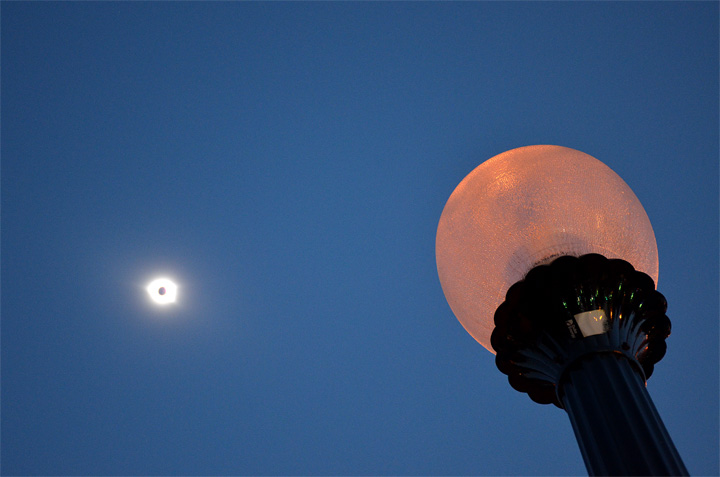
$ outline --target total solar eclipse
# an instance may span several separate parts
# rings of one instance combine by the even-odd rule
[[[150,297],[156,304],[163,305],[174,303],[177,298],[177,285],[169,279],[165,278],[159,278],[154,280],[148,285],[146,289]]]

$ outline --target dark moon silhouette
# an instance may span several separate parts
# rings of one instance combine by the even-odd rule
[[[160,287],[158,291],[158,292],[160,295],[164,295],[166,292],[166,291],[165,287]]]

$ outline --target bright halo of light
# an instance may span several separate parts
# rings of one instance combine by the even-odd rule
[[[159,278],[154,280],[148,285],[146,289],[150,297],[156,304],[165,305],[170,304],[175,302],[177,297],[177,285],[169,279],[165,278]]]

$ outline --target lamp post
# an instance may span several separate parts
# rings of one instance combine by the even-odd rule
[[[455,315],[470,334],[496,356],[496,364],[514,389],[527,393],[532,400],[566,409],[589,475],[688,475],[645,386],[655,364],[663,357],[670,328],[665,298],[654,288],[658,277],[657,246],[652,228],[643,207],[624,181],[600,161],[577,150],[556,146],[529,146],[501,153],[477,167],[455,188],[442,213],[437,231],[436,256],[441,286]]]

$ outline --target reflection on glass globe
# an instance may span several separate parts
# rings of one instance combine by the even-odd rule
[[[576,150],[558,146],[540,145],[514,149],[496,156],[481,164],[462,180],[450,197],[441,215],[436,238],[436,257],[439,276],[444,293],[453,312],[468,332],[486,348],[492,352],[490,337],[494,327],[493,316],[510,286],[521,279],[533,267],[562,255],[578,256],[589,253],[599,253],[608,258],[620,258],[629,262],[638,270],[648,274],[657,284],[658,274],[658,257],[656,241],[649,219],[638,199],[624,181],[608,167],[593,157]]]

